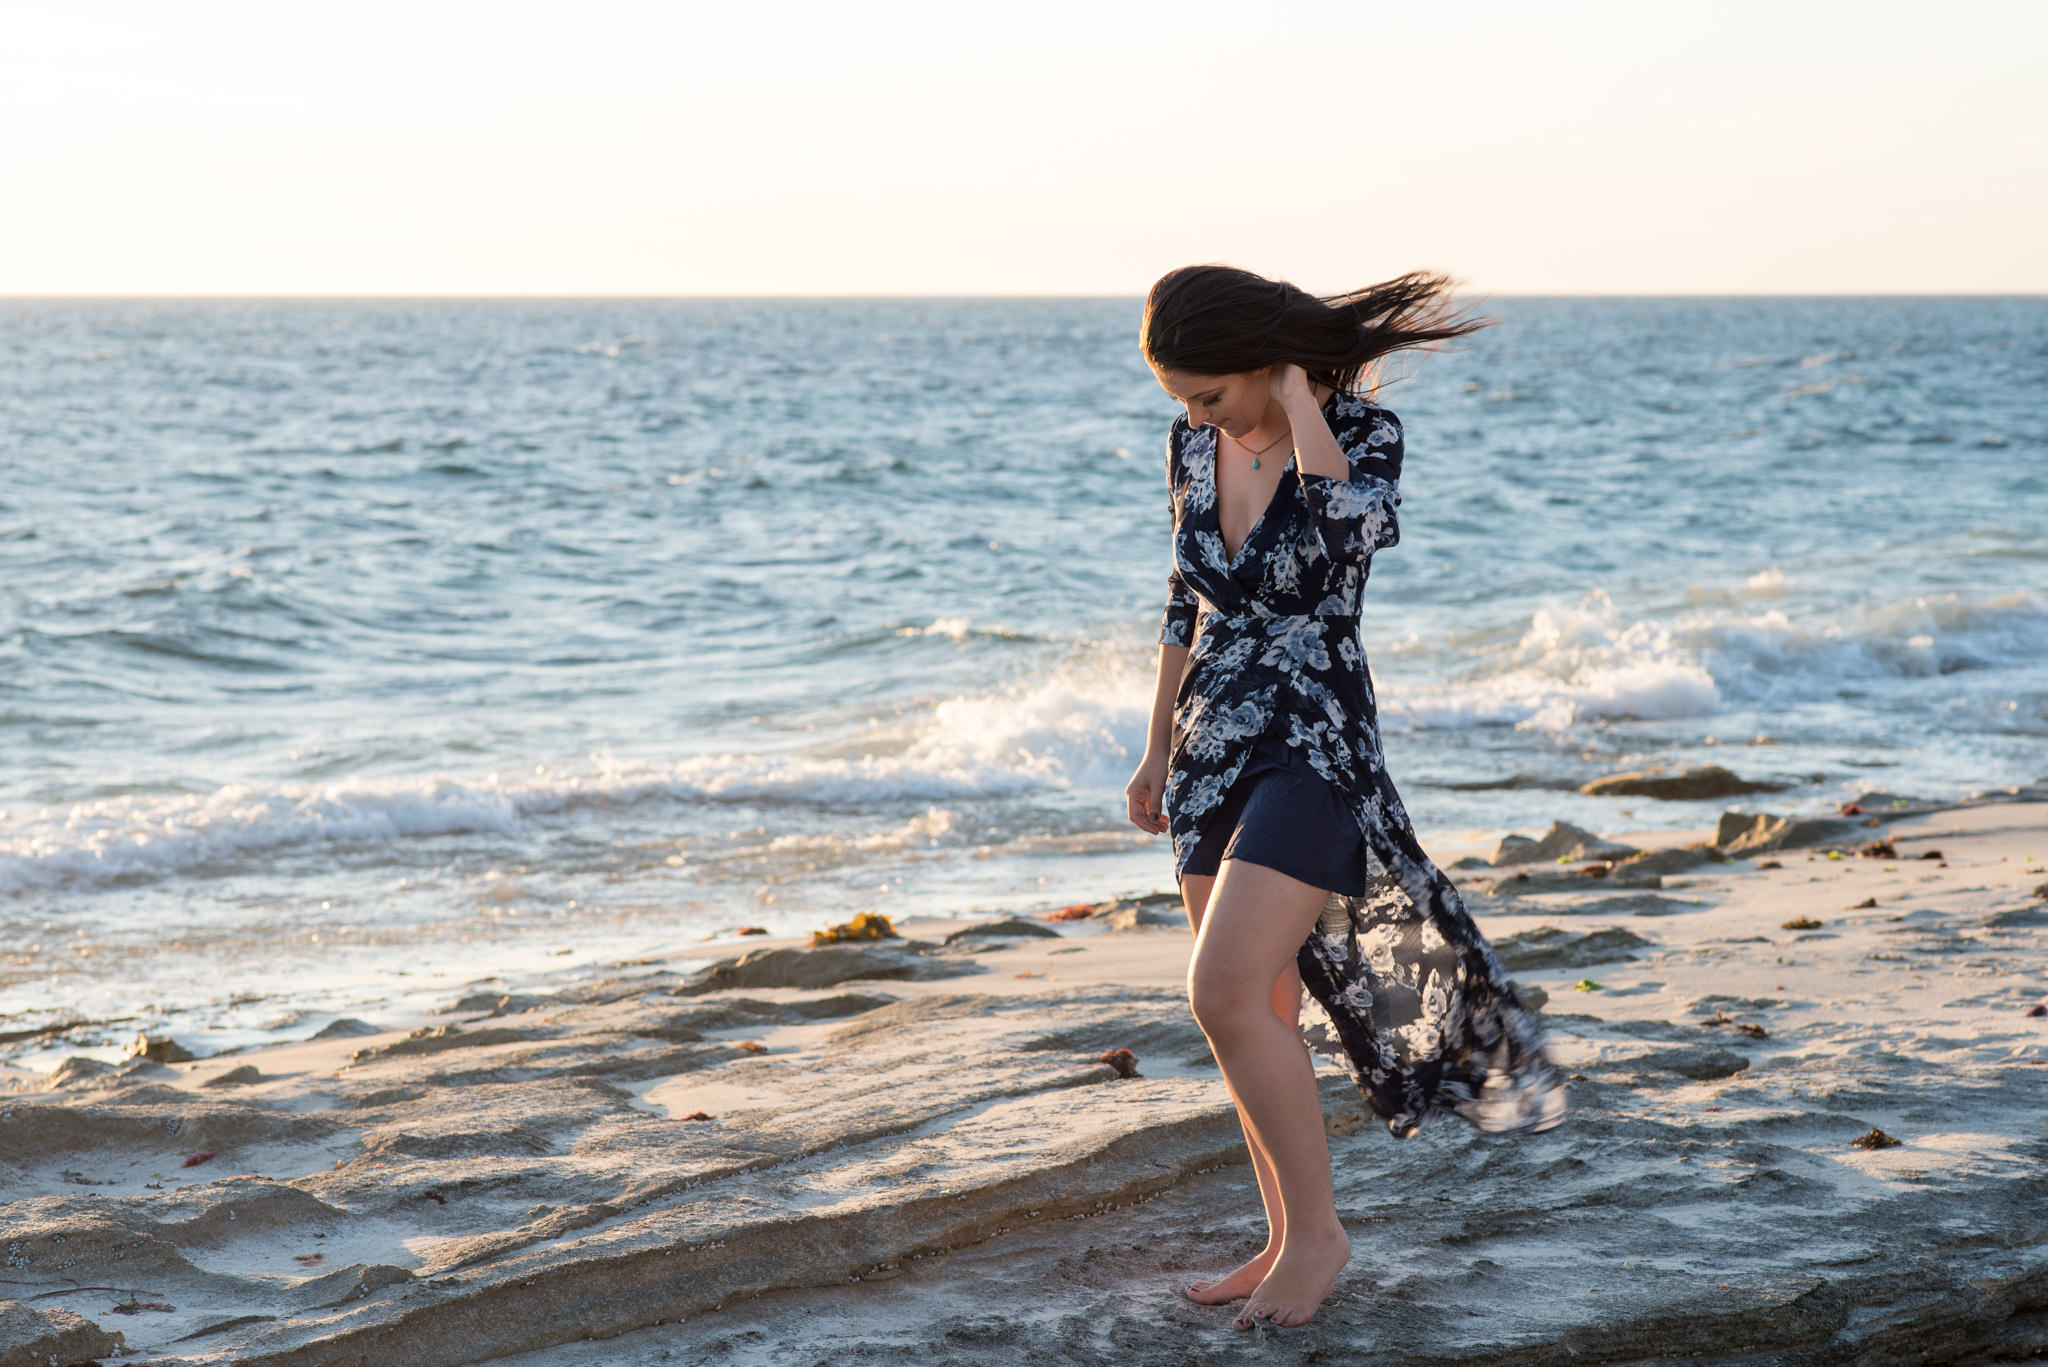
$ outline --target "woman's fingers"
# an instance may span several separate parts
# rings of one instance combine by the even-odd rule
[[[1165,829],[1165,823],[1158,813],[1149,793],[1141,789],[1127,790],[1127,814],[1130,821],[1140,829],[1150,833],[1162,833]]]

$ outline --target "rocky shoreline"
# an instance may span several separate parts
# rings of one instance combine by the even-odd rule
[[[1189,939],[1172,906],[1153,898],[987,926],[909,921],[898,938],[810,946],[768,940],[693,973],[663,962],[620,965],[603,981],[514,994],[483,984],[423,1029],[333,1028],[306,1042],[208,1060],[159,1056],[0,1075],[0,1363],[322,1364],[960,1363],[1463,1362],[1962,1363],[2048,1354],[2048,966],[2048,804],[2016,800],[1936,812],[1892,809],[1810,838],[1748,815],[1707,840],[1619,852],[1552,830],[1575,847],[1458,875],[1487,934],[1543,1014],[1558,1061],[1573,1073],[1574,1120],[1551,1134],[1501,1141],[1446,1122],[1404,1142],[1389,1139],[1334,1068],[1323,1075],[1338,1200],[1358,1251],[1337,1292],[1308,1326],[1238,1332],[1176,1289],[1255,1252],[1263,1230],[1233,1111],[1181,991]]]

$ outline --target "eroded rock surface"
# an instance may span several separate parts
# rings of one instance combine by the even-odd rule
[[[1718,856],[1715,850],[1702,844],[1644,852],[1620,861],[1613,871],[1613,879],[1619,885],[1629,885],[1640,882],[1659,887],[1662,877],[1688,871],[1715,861]]]
[[[1714,799],[1783,790],[1791,785],[1782,781],[1744,779],[1722,766],[1705,765],[1673,772],[1649,770],[1620,773],[1593,780],[1581,786],[1579,792],[1592,796],[1629,796],[1671,801]]]
[[[1611,841],[1566,822],[1557,821],[1542,836],[1535,839],[1517,836],[1504,837],[1491,860],[1495,866],[1509,866],[1528,863],[1549,863],[1623,859],[1638,852],[1634,847]]]
[[[1528,931],[1495,939],[1494,947],[1503,965],[1513,971],[1577,967],[1633,959],[1636,951],[1649,947],[1649,941],[1625,929],[1613,928],[1577,933],[1550,926],[1540,926]]]
[[[942,943],[952,945],[963,940],[1014,937],[1035,938],[1057,938],[1059,932],[1050,926],[1037,922],[1012,917],[995,921],[972,924],[947,934]]]
[[[981,972],[976,964],[954,957],[932,955],[937,946],[916,940],[890,940],[871,943],[830,944],[816,947],[761,948],[736,959],[719,961],[676,990],[678,994],[708,992],[731,988],[822,987],[855,980],[922,980]]]
[[[1727,812],[1719,819],[1713,843],[1731,856],[1751,855],[1786,849],[1821,845],[1853,843],[1867,829],[1858,821],[1834,818],[1789,818],[1770,815]]]
[[[121,1334],[110,1334],[83,1317],[66,1310],[25,1304],[21,1301],[0,1299],[0,1367],[47,1367],[53,1363],[67,1367],[125,1351]]]
[[[891,1364],[1485,1363],[1703,1363],[1729,1367],[1921,1364],[2020,1359],[2048,1348],[2048,1134],[2041,1122],[2048,1025],[2026,1015],[2048,963],[2036,929],[2006,922],[2039,875],[1944,831],[1948,870],[1714,866],[1652,924],[1596,886],[1564,930],[1511,903],[1484,922],[1572,1080],[1573,1121],[1539,1137],[1490,1138],[1453,1121],[1392,1141],[1327,1065],[1321,1077],[1338,1203],[1357,1252],[1337,1291],[1308,1326],[1234,1333],[1230,1307],[1195,1307],[1177,1289],[1251,1255],[1264,1235],[1236,1117],[1184,997],[1187,933],[1082,934],[884,951],[952,976],[850,979],[829,945],[815,979],[775,946],[747,985],[657,969],[530,993],[485,993],[428,1027],[249,1052],[254,1078],[208,1091],[221,1062],[120,1070],[0,1096],[0,1184],[7,1292],[45,1317],[51,1291],[81,1326],[173,1364],[629,1367],[660,1362]],[[1879,911],[1830,914],[1826,939],[1778,931],[1793,907],[1883,878]],[[1101,1060],[1123,1048],[1137,1056],[1134,1078]],[[1875,1128],[1898,1146],[1856,1147]],[[1571,990],[1597,964],[1599,990]]]

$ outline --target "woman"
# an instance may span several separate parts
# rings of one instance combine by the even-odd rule
[[[1234,1325],[1304,1323],[1330,1292],[1351,1251],[1333,1203],[1328,1150],[1308,1043],[1340,1061],[1397,1138],[1448,1112],[1496,1134],[1545,1130],[1566,1118],[1564,1091],[1535,1027],[1451,884],[1421,850],[1385,767],[1357,616],[1372,553],[1396,543],[1403,433],[1397,417],[1360,393],[1378,359],[1402,348],[1432,345],[1485,325],[1449,312],[1447,278],[1416,272],[1355,293],[1319,299],[1291,285],[1222,266],[1191,266],[1161,277],[1148,296],[1140,345],[1161,386],[1187,410],[1173,421],[1167,457],[1175,546],[1146,755],[1126,790],[1131,821],[1148,832],[1169,832],[1194,941],[1189,999],[1240,1113],[1271,1232],[1264,1251],[1218,1281],[1192,1284],[1187,1294],[1205,1305],[1246,1298]],[[1304,986],[1312,999],[1312,1023],[1297,1024]]]

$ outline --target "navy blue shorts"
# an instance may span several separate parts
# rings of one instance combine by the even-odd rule
[[[1274,737],[1260,738],[1217,809],[1209,815],[1203,836],[1180,871],[1180,877],[1216,875],[1224,858],[1271,867],[1312,886],[1354,897],[1367,891],[1367,853],[1357,822],[1327,781],[1312,768],[1300,750]]]

